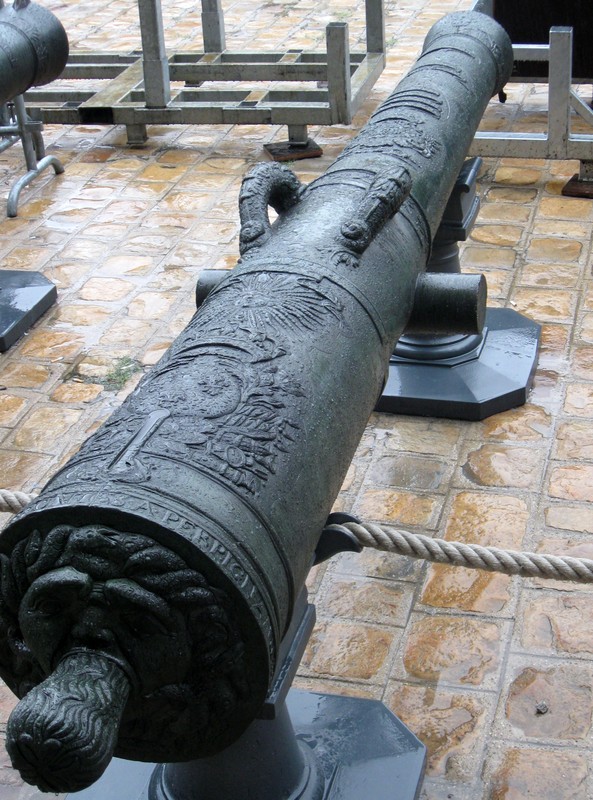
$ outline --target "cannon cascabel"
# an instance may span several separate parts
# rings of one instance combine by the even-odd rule
[[[418,62],[324,175],[305,188],[289,170],[276,164],[261,164],[245,178],[240,197],[242,260],[210,294],[171,348],[122,405],[0,535],[0,674],[21,700],[10,720],[7,745],[14,763],[29,782],[51,791],[78,789],[97,778],[112,754],[147,761],[184,761],[218,752],[237,738],[258,713],[266,694],[295,597],[302,589],[321,532],[380,391],[391,352],[410,315],[416,279],[424,268],[441,215],[489,98],[503,87],[512,67],[512,45],[499,25],[482,13],[470,12],[448,15],[431,29]],[[272,227],[266,215],[269,204],[280,213]]]

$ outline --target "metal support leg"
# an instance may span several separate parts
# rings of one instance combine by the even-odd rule
[[[385,53],[385,28],[383,0],[366,0],[365,6],[366,24],[366,48],[369,53]]]
[[[147,127],[145,124],[140,123],[138,124],[130,124],[126,125],[127,141],[128,144],[133,146],[142,145],[148,140]]]
[[[329,24],[326,29],[328,76],[328,87],[332,124],[351,124],[351,89],[350,66],[350,55],[348,37],[348,27],[347,23],[338,22]]]
[[[593,181],[593,161],[581,161],[580,165],[579,180]]]
[[[15,131],[15,125],[11,114],[9,110],[9,106],[6,103],[0,106],[0,153],[1,153],[8,149],[19,140],[19,135]]]
[[[54,156],[46,156],[42,137],[39,130],[31,131],[22,94],[13,100],[18,133],[21,141],[28,171],[19,179],[15,183],[9,192],[7,204],[7,217],[16,217],[18,210],[18,202],[21,191],[48,167],[52,166],[56,174],[64,173],[64,168],[60,161]]]
[[[27,129],[27,116],[22,95],[18,95],[14,100],[14,109],[26,163],[28,170],[35,170],[37,166],[37,156],[35,150],[32,134]]]
[[[308,129],[306,125],[289,125],[288,128],[289,143],[293,146],[305,146],[308,141]]]
[[[33,146],[35,153],[37,161],[41,160],[46,156],[44,140],[42,134],[40,130],[36,130],[31,132]]]
[[[221,53],[226,47],[224,21],[220,0],[202,0],[202,21],[204,52],[208,53],[211,52]]]
[[[550,31],[549,66],[548,143],[548,158],[566,158],[568,141],[570,129],[570,120],[571,106],[570,102],[572,59],[572,29],[568,27],[556,27]]]
[[[144,88],[146,106],[150,108],[161,108],[167,106],[171,98],[170,89],[168,58],[165,49],[161,7],[160,0],[138,0],[143,56]]]

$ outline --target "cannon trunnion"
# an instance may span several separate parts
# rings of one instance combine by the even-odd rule
[[[500,26],[484,14],[469,12],[450,15],[432,27],[418,62],[326,173],[307,187],[280,164],[261,164],[245,178],[240,197],[241,261],[207,298],[173,346],[120,407],[0,536],[0,674],[21,700],[10,719],[7,748],[24,777],[47,791],[75,791],[97,780],[113,754],[134,760],[176,762],[213,755],[234,742],[258,714],[276,670],[279,648],[311,565],[319,537],[385,379],[390,355],[411,314],[417,280],[425,268],[434,234],[486,104],[504,86],[512,65],[512,46]],[[268,204],[280,214],[272,226],[267,217]]]

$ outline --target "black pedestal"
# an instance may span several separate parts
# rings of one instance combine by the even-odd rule
[[[37,272],[33,272],[17,270],[0,270],[0,352],[5,352],[51,307],[57,298],[57,290],[53,283]]]
[[[581,177],[577,172],[565,185],[562,189],[561,194],[564,196],[574,197],[588,199],[593,199],[593,180]]]
[[[300,144],[296,144],[289,141],[276,142],[264,145],[264,148],[273,160],[279,162],[287,162],[311,158],[317,158],[322,156],[323,152],[321,148],[314,140],[309,138],[306,143]]]
[[[470,420],[479,420],[525,403],[536,367],[541,326],[511,309],[490,307],[487,311],[484,331],[480,336],[466,337],[443,337],[442,344],[431,343],[427,336],[425,348],[415,343],[412,357],[397,355],[392,356],[386,385],[375,410],[393,413]],[[396,353],[402,353],[402,348],[398,346]]]
[[[206,759],[184,765],[151,765],[114,759],[102,778],[88,789],[67,795],[67,800],[206,800],[212,797],[222,800],[396,800],[417,800],[420,794],[426,748],[380,701],[305,692],[292,689],[289,693],[286,704],[298,747],[303,756],[301,779],[289,795],[274,790],[263,771],[268,761],[271,772],[277,773],[281,782],[284,765],[288,772],[293,766],[285,759],[283,735],[276,737],[273,732],[276,721],[257,720],[258,734],[254,737],[248,732],[228,750],[244,749],[239,762],[229,756],[225,770],[212,771],[202,763],[214,760]],[[265,725],[271,726],[269,733],[261,734]]]

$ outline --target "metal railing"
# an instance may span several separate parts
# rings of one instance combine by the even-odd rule
[[[127,54],[73,52],[61,78],[97,80],[97,87],[79,89],[68,86],[26,92],[26,104],[31,117],[53,124],[121,124],[126,126],[129,143],[139,143],[146,140],[146,125],[153,124],[270,124],[288,125],[290,142],[307,142],[307,125],[348,124],[385,67],[385,44],[383,0],[366,0],[366,53],[350,53],[347,23],[333,22],[326,27],[326,54],[296,50],[268,53],[233,53],[225,49],[224,19],[219,0],[202,0],[203,52],[167,54],[159,0],[138,0],[142,50]],[[299,84],[293,89],[208,88],[207,82],[221,83],[276,82]],[[182,88],[171,86],[176,82],[183,82]]]

